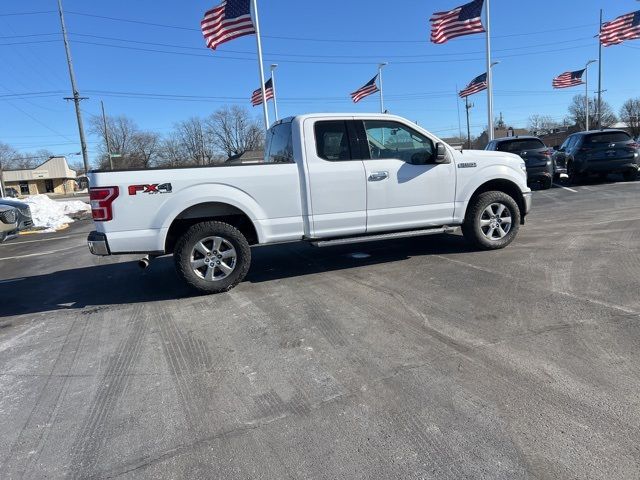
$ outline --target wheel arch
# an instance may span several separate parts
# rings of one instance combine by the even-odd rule
[[[249,244],[251,245],[259,243],[259,235],[254,223],[248,214],[238,207],[228,203],[217,201],[205,201],[190,206],[186,208],[173,219],[168,229],[165,239],[165,252],[169,253],[173,252],[176,243],[179,237],[188,229],[193,225],[205,221],[218,221],[230,224],[236,228],[246,237]]]
[[[502,178],[498,178],[487,181],[476,188],[465,207],[465,218],[470,205],[472,205],[476,198],[483,193],[490,191],[500,191],[505,193],[512,197],[516,202],[520,211],[520,223],[524,224],[526,212],[526,207],[523,193],[518,184],[510,180]]]

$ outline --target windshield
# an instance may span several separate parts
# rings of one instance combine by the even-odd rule
[[[623,132],[605,132],[603,133],[594,134],[589,136],[585,139],[585,143],[594,144],[625,142],[631,140],[631,138],[627,133]]]

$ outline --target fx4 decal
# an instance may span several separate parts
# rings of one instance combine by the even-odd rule
[[[171,183],[165,183],[161,184],[152,184],[136,185],[132,185],[128,187],[128,191],[129,195],[137,195],[138,193],[157,194],[163,194],[172,192],[172,187]]]

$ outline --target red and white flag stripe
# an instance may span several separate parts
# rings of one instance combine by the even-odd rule
[[[227,18],[226,14],[227,10],[227,0],[224,0],[220,5],[206,12],[201,24],[202,33],[203,33],[207,47],[215,50],[217,46],[234,39],[242,36],[256,33],[251,16],[250,12],[236,17]]]

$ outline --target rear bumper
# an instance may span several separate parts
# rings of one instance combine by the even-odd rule
[[[88,247],[91,253],[95,255],[102,256],[107,256],[111,254],[110,252],[107,238],[105,234],[100,232],[92,231],[89,235],[87,239]]]

